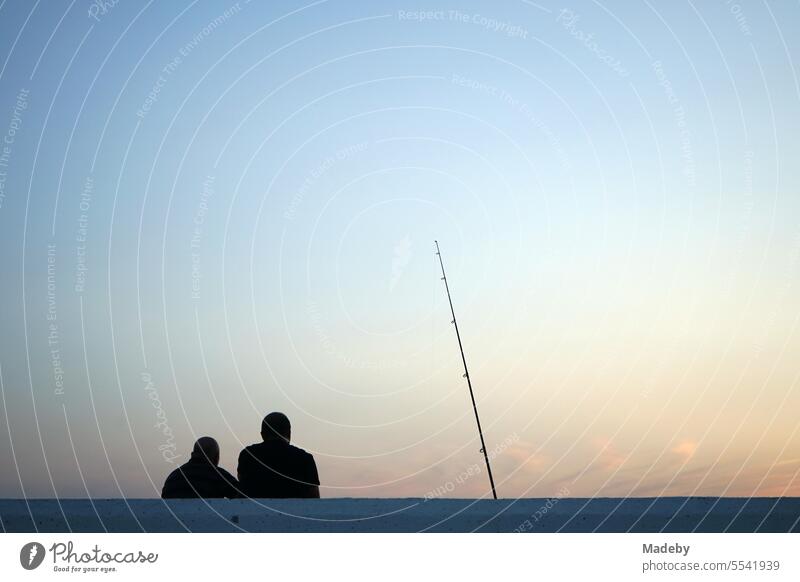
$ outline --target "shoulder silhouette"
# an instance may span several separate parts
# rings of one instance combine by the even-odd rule
[[[318,498],[320,481],[313,455],[290,444],[291,430],[289,419],[282,413],[274,412],[267,415],[262,422],[261,431],[263,442],[248,446],[239,454],[238,471],[239,481],[243,492],[246,496],[256,498]]]
[[[239,483],[231,474],[218,466],[219,458],[219,446],[215,439],[208,437],[201,437],[195,444],[189,461],[175,470],[167,477],[162,490],[162,498],[167,499],[192,498],[232,498],[241,497]]]

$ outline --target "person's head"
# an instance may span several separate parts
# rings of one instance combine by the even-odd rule
[[[219,446],[216,440],[211,437],[202,437],[195,442],[191,456],[194,459],[200,459],[208,461],[214,466],[218,465],[220,453]]]
[[[289,419],[285,414],[278,412],[272,412],[263,419],[261,429],[261,435],[264,441],[279,440],[283,440],[289,443],[291,436],[291,427]]]

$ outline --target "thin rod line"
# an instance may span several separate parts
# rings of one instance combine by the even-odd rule
[[[454,327],[458,342],[461,357],[464,369],[464,378],[466,379],[474,412],[481,443],[481,451],[483,454],[491,487],[493,497],[496,501],[497,496],[493,477],[481,425],[473,390],[461,339],[449,287],[446,276],[438,241],[435,241],[436,249],[436,254],[438,257],[442,274],[442,280],[444,281],[452,317],[452,323]]]

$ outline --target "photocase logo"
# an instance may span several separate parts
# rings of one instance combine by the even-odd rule
[[[410,236],[406,235],[405,237],[396,243],[393,250],[392,269],[392,275],[389,284],[389,291],[392,292],[402,276],[405,269],[408,265],[411,259],[412,242]]]
[[[29,542],[23,546],[20,552],[20,562],[23,568],[27,570],[33,570],[40,566],[45,557],[45,549],[43,545],[37,542]]]

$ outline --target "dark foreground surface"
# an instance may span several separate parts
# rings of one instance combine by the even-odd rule
[[[171,532],[182,531],[205,532],[413,532],[424,531],[447,532],[557,532],[724,532],[800,532],[800,498],[671,498],[631,498],[487,500],[357,499],[290,500],[210,500],[106,499],[86,500],[70,499],[0,500],[0,514],[3,529],[8,532]]]

